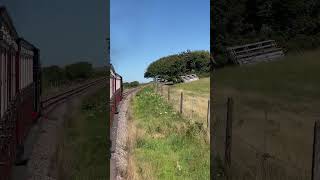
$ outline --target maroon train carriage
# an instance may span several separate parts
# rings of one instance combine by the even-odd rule
[[[18,50],[18,46],[16,42],[18,35],[15,29],[9,16],[4,8],[0,7],[0,81],[1,79],[0,88],[0,112],[0,175],[0,179],[7,179],[9,176],[10,168],[15,157],[15,146],[16,148],[15,139],[15,119],[13,110],[14,108],[14,101],[17,96],[16,91],[16,66],[15,61]]]
[[[41,79],[40,69],[39,50],[34,46],[32,44],[21,38],[17,39],[18,45],[17,66],[19,67],[19,71],[18,78],[16,82],[19,90],[19,100],[17,105],[18,117],[16,123],[16,129],[18,148],[23,147],[23,142],[28,133],[31,126],[35,121],[39,117],[41,108],[40,107],[41,83],[40,79]]]
[[[37,119],[40,114],[41,109],[40,105],[41,87],[41,79],[39,53],[38,49],[23,39],[19,38],[17,33],[13,25],[12,21],[4,7],[0,7],[0,95],[0,180],[8,180],[11,176],[11,170],[14,163],[23,152],[23,146],[24,140],[33,122]]]
[[[122,77],[118,74],[115,71],[113,66],[111,65],[110,64],[111,69],[110,67],[110,109],[111,107],[110,114],[110,125],[112,125],[113,117],[114,114],[117,113],[117,107],[120,102],[122,99],[123,88],[122,83]]]

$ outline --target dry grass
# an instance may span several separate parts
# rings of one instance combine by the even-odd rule
[[[168,101],[168,92],[169,94],[170,92],[169,102],[174,108],[178,113],[180,110],[180,106],[181,92],[183,92],[183,107],[182,111],[184,116],[189,119],[202,123],[204,127],[207,127],[208,123],[207,125],[208,107],[209,95],[205,93],[197,93],[193,91],[181,89],[179,85],[178,87],[172,86],[162,86],[162,90],[161,91],[161,87],[158,92],[160,94]],[[198,84],[188,83],[188,87],[192,87]],[[207,84],[208,88],[211,85]],[[169,88],[169,92],[168,91]]]

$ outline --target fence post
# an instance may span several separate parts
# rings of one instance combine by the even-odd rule
[[[210,100],[208,100],[208,104],[207,113],[207,129],[208,127],[210,131],[210,129],[209,126],[210,128]]]
[[[262,163],[262,180],[265,180],[267,176],[266,169],[266,167],[267,159],[265,155],[267,154],[267,150],[266,137],[267,133],[266,131],[268,130],[266,130],[268,123],[268,113],[266,109],[264,112],[265,118],[265,122],[263,136],[263,148]]]
[[[232,130],[233,112],[233,99],[230,97],[229,96],[227,103],[227,118],[226,127],[225,152],[225,168],[226,172],[227,180],[231,180],[231,154],[232,136]]]
[[[314,132],[313,147],[313,151],[312,168],[312,180],[316,180],[320,179],[320,121],[317,120],[314,125]]]
[[[181,92],[180,105],[180,114],[184,113],[183,112],[183,92]]]
[[[170,101],[170,87],[168,85],[168,101]]]

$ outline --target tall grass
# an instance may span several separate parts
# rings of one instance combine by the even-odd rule
[[[156,92],[159,94],[178,112],[180,111],[181,97],[181,93],[183,93],[182,111],[182,115],[188,119],[202,123],[203,126],[207,128],[208,126],[208,108],[209,94],[202,93],[196,90],[199,84],[202,84],[202,86],[208,88],[210,85],[207,79],[200,83],[196,81],[190,83],[184,84],[180,84],[173,86],[157,85],[160,86]]]
[[[208,142],[205,141],[205,130],[198,123],[194,123],[182,117],[159,95],[154,92],[152,87],[149,86],[141,90],[133,100],[132,105],[132,118],[136,126],[135,135],[129,135],[136,138],[130,157],[134,160],[137,179],[209,179],[209,157],[210,151]]]
[[[107,150],[106,139],[106,112],[105,101],[107,98],[106,90],[103,88],[95,94],[85,98],[82,102],[80,110],[74,112],[66,122],[64,128],[61,132],[61,142],[57,151],[57,155],[58,179],[64,180],[75,179],[106,179],[110,178],[106,176],[107,164],[108,159],[106,154]]]
[[[270,171],[266,179],[304,179],[311,175],[311,166],[313,131],[313,123],[317,118],[319,113],[320,97],[320,85],[319,81],[320,73],[319,69],[320,65],[319,57],[320,51],[315,51],[297,55],[289,55],[285,58],[281,60],[267,63],[261,63],[253,65],[232,67],[217,70],[213,77],[215,81],[215,91],[213,94],[215,98],[214,115],[216,122],[225,120],[226,114],[226,98],[231,96],[235,99],[233,130],[232,158],[238,166],[253,172],[251,177],[256,177],[259,169],[261,169],[261,160],[254,155],[256,151],[263,153],[267,153],[275,157],[267,166],[269,170],[275,167],[283,173],[279,178],[276,178],[278,172],[274,170]],[[223,139],[221,139],[221,146],[223,146]]]

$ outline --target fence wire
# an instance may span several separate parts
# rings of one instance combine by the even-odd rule
[[[155,92],[163,97],[167,102],[171,104],[176,111],[179,112],[185,117],[195,122],[200,123],[208,132],[209,130],[210,109],[209,106],[209,97],[203,97],[205,96],[191,94],[179,89],[176,89],[171,86],[169,86],[161,84],[154,84]]]
[[[227,98],[220,98],[214,102],[213,123],[213,141],[215,149],[215,154],[221,162],[216,162],[215,171],[221,173],[220,178],[216,179],[226,179],[229,174],[229,179],[238,180],[242,179],[251,180],[284,180],[288,179],[295,180],[310,179],[311,175],[311,154],[301,154],[301,156],[294,158],[290,151],[295,151],[296,155],[299,151],[289,148],[296,146],[294,140],[284,145],[282,141],[288,141],[284,136],[288,128],[282,123],[281,119],[284,118],[290,119],[290,117],[285,117],[281,116],[275,112],[261,108],[253,112],[243,103],[235,101],[233,108],[231,147],[231,164],[230,171],[227,171],[226,152],[226,130],[227,114],[228,110],[227,102]],[[306,136],[306,140],[313,137]],[[305,149],[311,149],[311,146]]]

